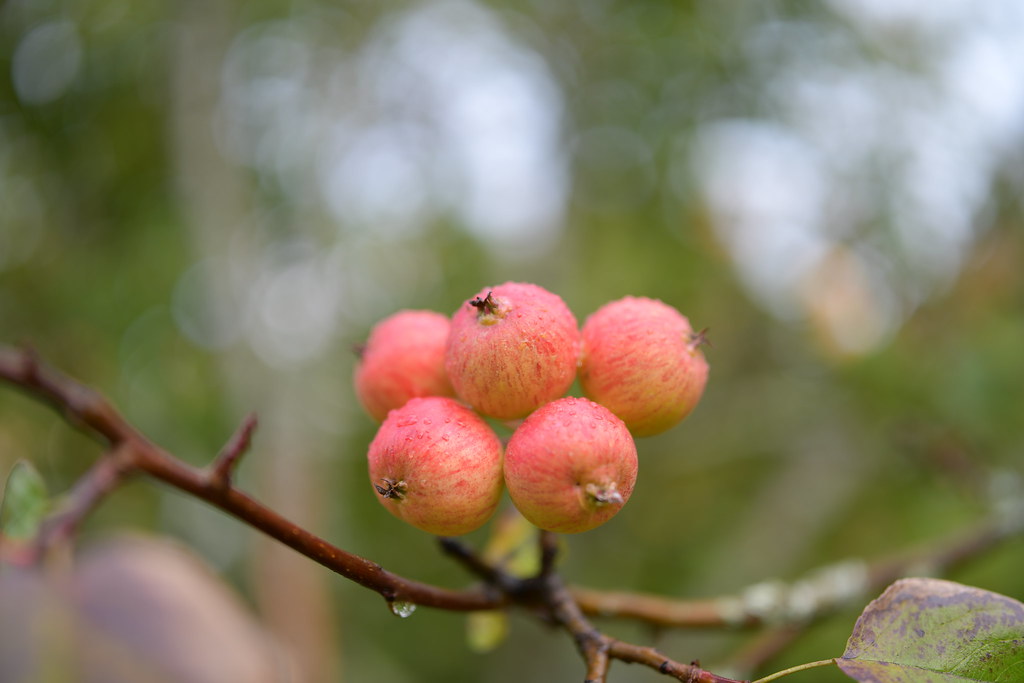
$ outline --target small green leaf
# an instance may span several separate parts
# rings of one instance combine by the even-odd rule
[[[481,555],[483,560],[515,576],[529,576],[537,573],[540,566],[540,552],[537,541],[537,528],[525,520],[514,507],[508,507],[491,523],[489,539]],[[471,650],[481,653],[492,651],[506,639],[509,630],[507,614],[500,610],[474,612],[467,615],[467,643]]]
[[[507,615],[502,611],[497,610],[493,611],[482,611],[470,613],[467,617],[467,639],[469,647],[474,651],[482,653],[491,651],[504,641],[508,632],[508,622]]]
[[[45,483],[39,473],[31,463],[20,459],[12,468],[7,480],[0,510],[0,531],[7,537],[17,539],[26,539],[34,537],[42,520],[49,508],[49,501]]]
[[[864,683],[1011,683],[1024,681],[1024,604],[1005,596],[944,580],[914,578],[897,581],[867,607],[857,621],[844,654],[835,661],[840,669],[854,680]]]
[[[509,507],[492,522],[490,537],[481,555],[485,561],[502,568],[515,576],[523,577],[535,575],[540,570],[540,549],[537,540],[538,530],[513,507]]]

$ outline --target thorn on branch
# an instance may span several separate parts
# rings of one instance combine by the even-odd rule
[[[258,419],[256,413],[250,413],[244,419],[227,443],[217,456],[209,469],[209,481],[212,486],[222,490],[230,487],[232,474],[240,459],[250,448],[252,436],[258,424]]]

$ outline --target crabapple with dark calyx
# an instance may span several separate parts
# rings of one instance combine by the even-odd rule
[[[708,364],[700,348],[706,341],[703,332],[695,334],[687,318],[674,308],[658,300],[640,297],[626,297],[604,305],[586,319],[582,329],[583,344],[579,372],[580,383],[585,395],[605,406],[623,420],[634,436],[649,436],[663,432],[680,422],[693,410],[703,393],[708,375]]]
[[[456,395],[484,415],[503,420],[521,418],[548,402],[564,395],[574,381],[579,357],[580,337],[576,318],[560,297],[535,284],[508,282],[497,286],[483,289],[454,313],[445,356],[445,366]]]
[[[368,466],[371,483],[380,503],[395,516],[420,529],[436,535],[453,536],[468,533],[483,525],[492,515],[499,503],[503,487],[501,441],[488,424],[478,415],[454,399],[445,397],[421,397],[410,399],[403,407],[390,411],[368,449]]]
[[[506,486],[513,502],[526,519],[541,529],[564,533],[577,533],[592,529],[606,522],[618,512],[630,497],[636,481],[638,466],[636,446],[631,435],[623,422],[603,406],[587,399],[567,397],[546,404],[527,417],[510,438],[506,447],[504,471]]]

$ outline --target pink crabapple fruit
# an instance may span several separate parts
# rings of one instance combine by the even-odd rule
[[[583,346],[578,377],[584,394],[606,407],[623,420],[634,436],[649,436],[663,432],[675,425],[691,412],[703,394],[708,375],[709,366],[700,348],[705,339],[703,333],[695,334],[687,318],[672,307],[658,300],[640,297],[627,297],[607,303],[586,319],[582,331]]]
[[[455,396],[444,368],[444,352],[450,328],[450,318],[440,313],[423,310],[402,310],[378,322],[372,330],[365,344],[358,351],[360,357],[354,375],[354,384],[357,397],[367,413],[379,422],[384,420],[389,410],[400,407],[413,397],[432,396]]]
[[[368,449],[369,476],[380,503],[394,515],[415,527],[433,534],[451,536],[465,534],[483,525],[497,508],[503,488],[502,473],[502,444],[497,435],[481,417],[450,397],[418,397],[389,412]]]
[[[522,418],[546,403],[564,395],[575,379],[580,347],[580,336],[576,318],[560,297],[535,284],[508,282],[497,286],[485,288],[454,312],[445,357],[445,367],[456,394],[481,414],[503,420]]]
[[[590,400],[567,397],[546,404],[527,417],[510,438],[506,447],[504,473],[507,490],[513,502],[526,519],[541,529],[564,533],[577,533],[592,529],[606,522],[618,512],[630,497],[636,481],[638,466],[636,446],[630,433],[622,421],[604,407]]]

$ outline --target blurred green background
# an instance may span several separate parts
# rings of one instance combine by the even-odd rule
[[[258,410],[262,425],[239,477],[244,488],[339,545],[410,577],[457,587],[471,579],[438,552],[433,539],[391,518],[374,501],[363,458],[375,426],[353,401],[351,349],[377,320],[403,307],[452,311],[481,287],[509,280],[534,281],[563,296],[581,322],[602,303],[629,294],[661,298],[710,331],[711,380],[701,405],[678,429],[640,442],[641,474],[631,503],[609,525],[568,540],[563,572],[572,583],[695,598],[730,593],[765,578],[795,578],[822,564],[900,551],[984,519],[1024,492],[1024,193],[1024,6],[1014,0],[787,3],[621,2],[204,2],[8,0],[0,12],[0,343],[29,343],[52,363],[103,391],[151,439],[196,465],[209,461],[248,410]],[[182,494],[139,480],[109,499],[89,522],[85,542],[125,529],[145,529],[182,539],[228,579],[285,643],[310,681],[577,680],[583,669],[569,639],[516,614],[510,639],[489,654],[467,649],[464,615],[425,610],[398,621],[379,599]],[[35,462],[54,491],[66,489],[99,452],[47,411],[8,390],[0,392],[0,472],[22,457]],[[675,659],[724,668],[750,634],[660,632],[609,621],[609,633],[660,647]],[[952,577],[1024,599],[1024,545],[1016,540]],[[856,615],[853,610],[812,629],[764,670],[839,655]],[[612,681],[656,680],[656,672],[618,664]]]

